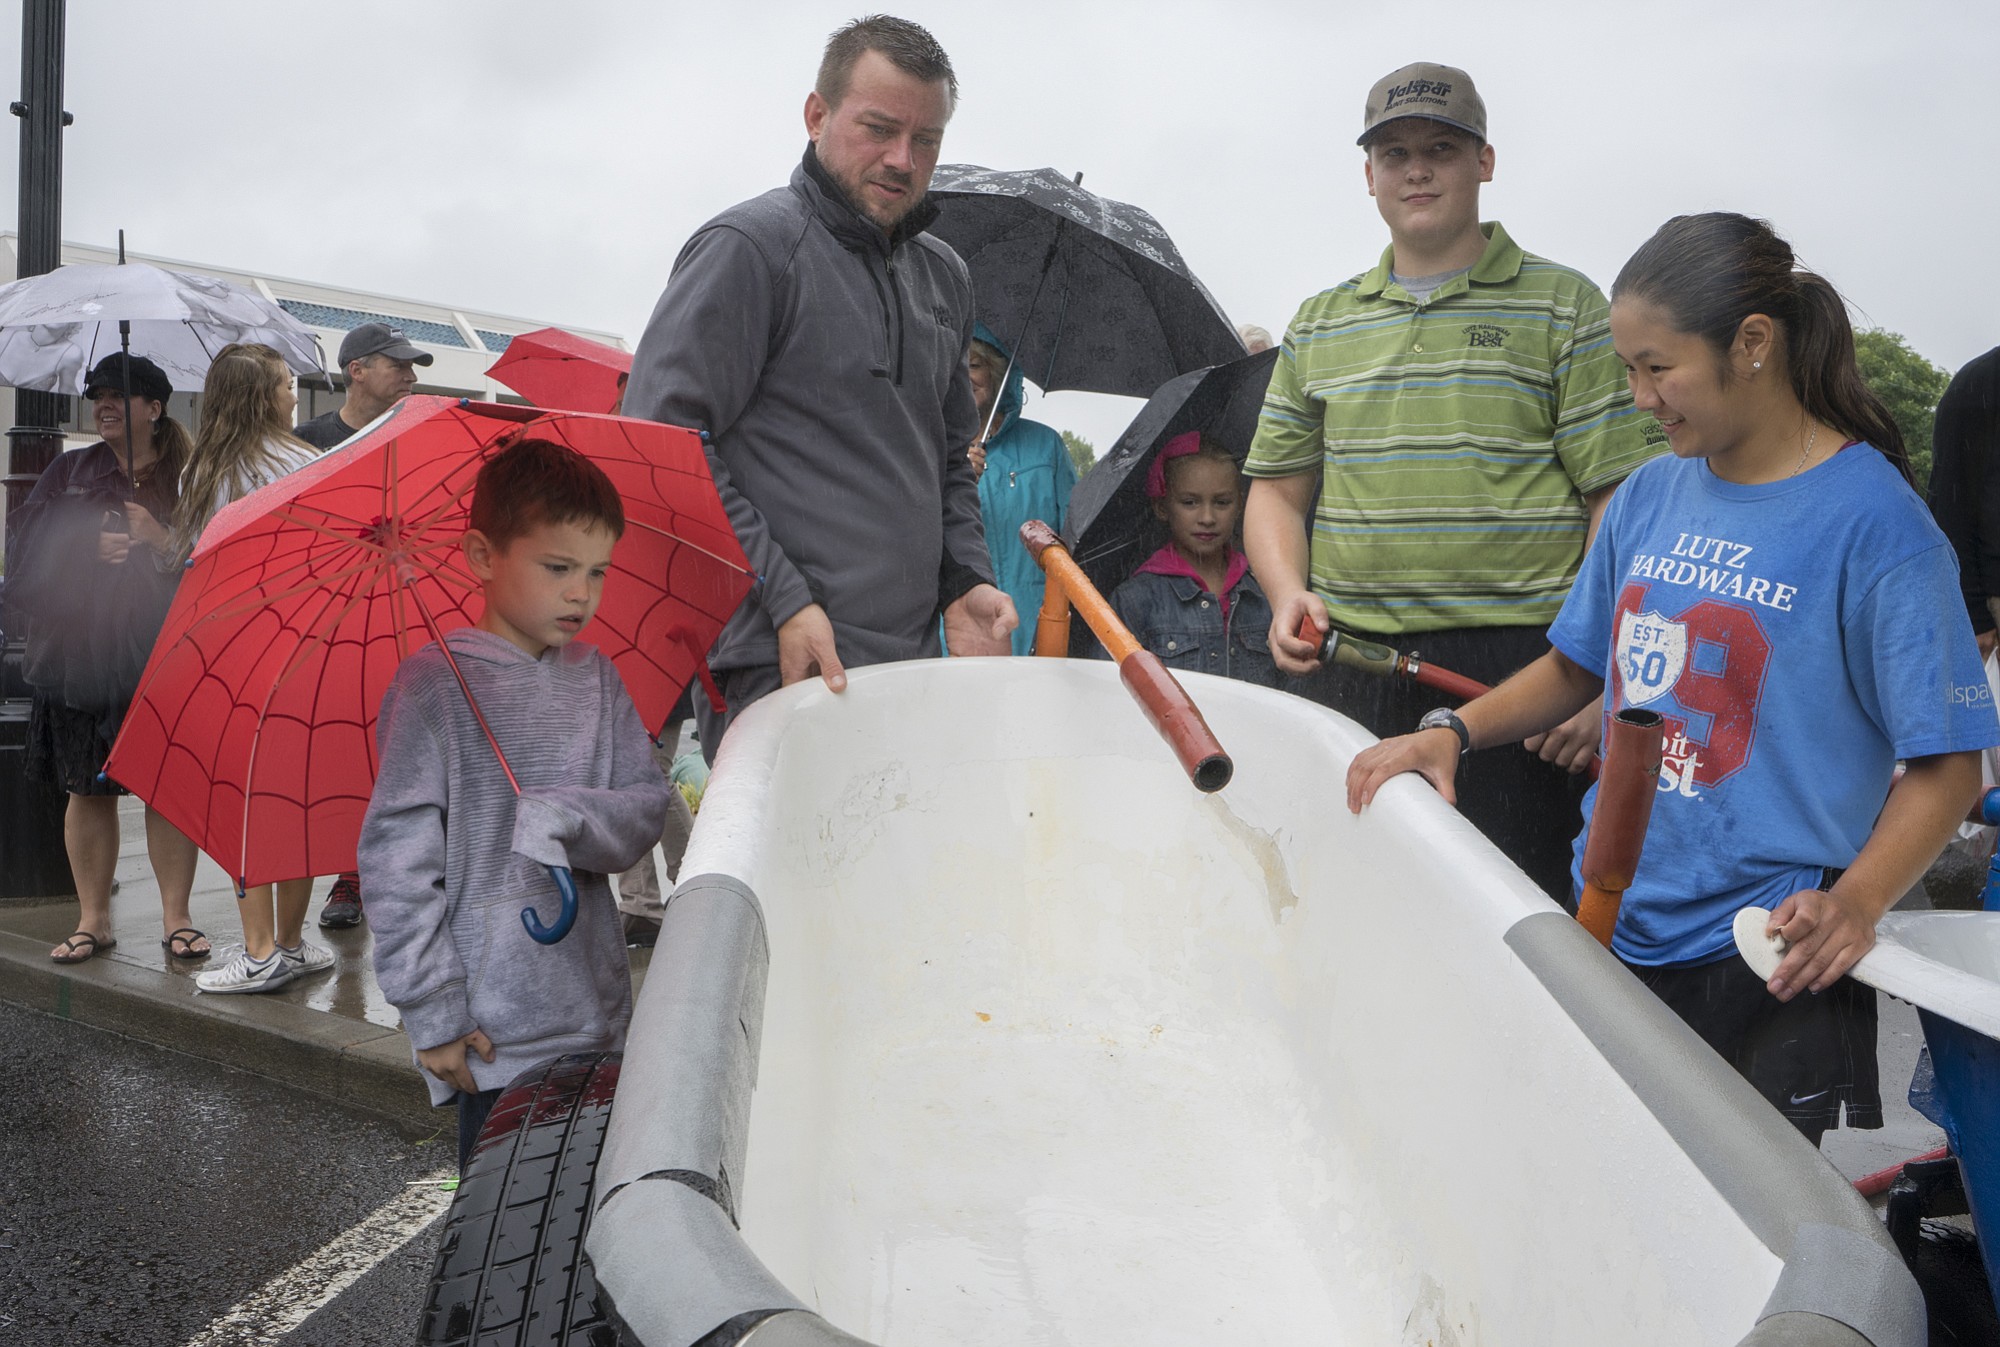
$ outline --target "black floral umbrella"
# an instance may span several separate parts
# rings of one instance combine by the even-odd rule
[[[1247,457],[1278,350],[1274,348],[1177,377],[1159,387],[1105,456],[1078,481],[1070,500],[1063,533],[1076,561],[1100,590],[1109,595],[1165,538],[1165,530],[1153,514],[1145,487],[1150,463],[1165,443],[1191,430],[1213,436],[1241,462]]]
[[[953,246],[971,269],[979,319],[1011,346],[1010,357],[1038,386],[1145,397],[1177,375],[1240,357],[1245,350],[1233,327],[1150,212],[1096,195],[1052,169],[997,171],[973,165],[942,165],[935,171],[929,194],[941,213],[928,231]]]

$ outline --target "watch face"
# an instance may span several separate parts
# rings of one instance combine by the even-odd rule
[[[1469,733],[1451,708],[1438,708],[1426,713],[1420,720],[1418,726],[1419,731],[1437,728],[1451,729],[1460,740],[1460,753],[1470,750]]]

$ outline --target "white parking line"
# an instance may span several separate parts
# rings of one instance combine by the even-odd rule
[[[436,1185],[455,1176],[447,1169],[407,1188],[304,1260],[270,1280],[264,1287],[213,1321],[186,1347],[260,1347],[277,1342],[355,1281],[393,1255],[446,1211],[452,1197]]]

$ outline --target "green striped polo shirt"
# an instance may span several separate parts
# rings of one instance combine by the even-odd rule
[[[1611,347],[1606,300],[1582,274],[1521,250],[1498,223],[1486,223],[1487,247],[1478,263],[1419,303],[1391,279],[1392,247],[1373,270],[1305,301],[1285,334],[1244,472],[1260,478],[1319,471],[1323,477],[1312,530],[1310,580],[1337,626],[1380,635],[1468,627],[1545,625],[1554,619],[1575,575],[1587,535],[1584,495],[1615,485],[1666,443],[1653,421],[1633,409],[1622,363]]]

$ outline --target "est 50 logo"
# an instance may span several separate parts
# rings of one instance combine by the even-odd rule
[[[1679,680],[1686,666],[1688,639],[1686,624],[1664,618],[1659,613],[1650,610],[1643,612],[1624,612],[1621,617],[1615,653],[1626,691],[1626,704],[1635,707],[1644,706],[1668,694]]]

